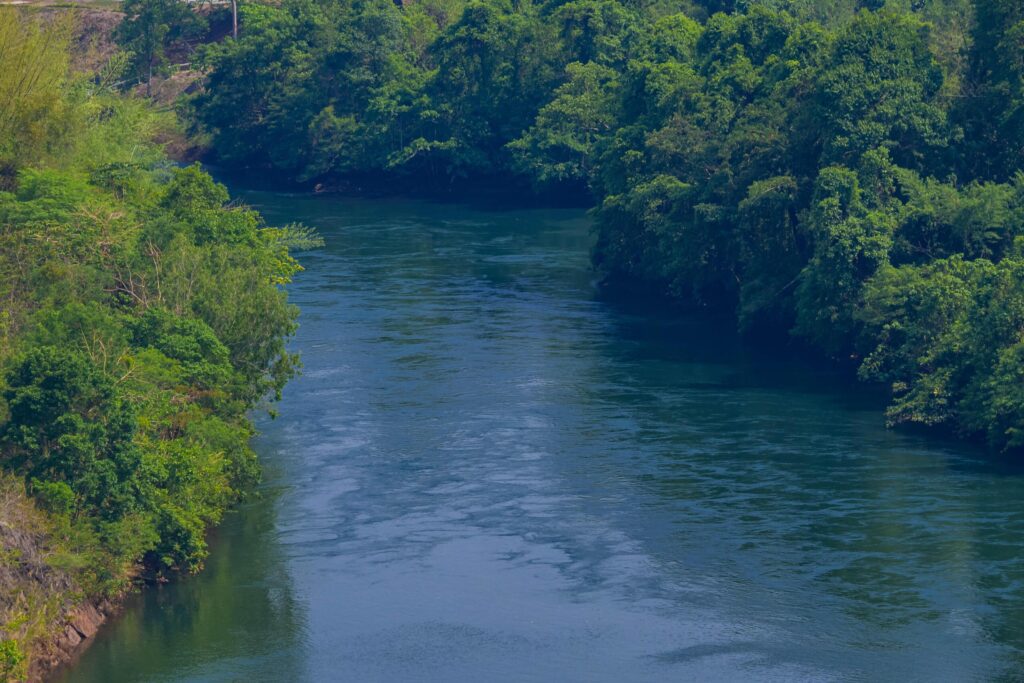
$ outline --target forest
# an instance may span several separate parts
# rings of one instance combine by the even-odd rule
[[[207,554],[207,532],[259,479],[250,415],[278,395],[300,365],[287,346],[298,317],[283,288],[301,268],[291,253],[321,244],[315,232],[300,225],[270,226],[200,167],[171,161],[166,148],[185,137],[221,166],[311,187],[382,187],[444,196],[499,184],[546,199],[570,197],[591,207],[597,238],[591,259],[609,288],[643,287],[684,306],[727,314],[751,344],[783,342],[812,351],[891,391],[887,421],[938,427],[1012,453],[1024,449],[1024,11],[1019,0],[410,0],[289,0],[240,3],[237,36],[217,34],[210,16],[176,0],[124,0],[116,51],[94,69],[73,64],[73,14],[47,16],[0,6],[0,460],[6,515],[23,508],[49,551],[46,572],[61,574],[62,596],[0,595],[0,679],[23,677],[33,648],[72,593],[84,599],[118,596],[141,576],[156,580],[200,568]],[[154,82],[171,77],[182,58],[197,81],[168,107],[151,102]],[[0,555],[0,585],[17,561]]]
[[[286,0],[278,6],[243,4],[240,37],[200,48],[197,59],[208,72],[205,88],[186,102],[194,126],[207,135],[218,162],[306,182],[353,179],[435,191],[498,182],[554,195],[587,197],[599,228],[593,262],[612,286],[639,283],[693,307],[728,313],[751,340],[784,339],[855,369],[863,380],[891,387],[888,422],[940,426],[1008,450],[1024,446],[1024,143],[1024,7],[1017,0],[674,2],[453,0],[330,2]]]
[[[199,569],[207,553],[206,532],[260,476],[249,438],[254,432],[247,413],[278,392],[297,368],[297,359],[284,345],[295,326],[296,311],[281,288],[299,268],[288,248],[312,246],[317,238],[301,226],[269,227],[253,210],[231,203],[226,189],[197,166],[179,166],[164,156],[162,145],[178,128],[173,116],[114,88],[128,61],[114,58],[97,73],[77,71],[71,63],[72,16],[40,18],[0,7],[0,463],[6,471],[0,479],[0,680],[23,680],[33,649],[72,602],[117,597],[141,575],[151,578]],[[19,487],[36,501],[36,512],[19,502]]]

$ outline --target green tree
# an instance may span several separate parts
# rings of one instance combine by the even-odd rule
[[[945,77],[930,48],[928,26],[910,15],[892,12],[869,12],[863,11],[838,34],[828,63],[819,76],[816,89],[816,114],[821,120],[825,163],[856,165],[864,152],[884,145],[898,165],[919,170],[934,170],[952,135],[941,96]]]
[[[609,134],[616,121],[618,81],[616,71],[592,62],[584,64],[574,62],[567,66],[567,82],[555,90],[553,100],[540,109],[535,123],[522,138],[510,143],[509,147],[515,152],[521,169],[540,184],[586,183],[593,172],[598,141]]]
[[[865,282],[880,268],[887,264],[898,219],[886,197],[872,192],[876,177],[841,167],[830,167],[822,170],[817,181],[811,210],[807,220],[807,229],[813,244],[813,254],[802,272],[796,294],[797,318],[794,330],[830,355],[840,357],[851,350],[858,331],[854,314]],[[882,176],[887,169],[884,154],[878,156],[882,161]]]
[[[212,131],[218,152],[226,162],[247,166],[272,165],[304,180],[349,171],[375,172],[388,167],[395,156],[414,136],[426,73],[408,39],[415,26],[390,0],[376,0],[365,3],[313,3],[306,0],[289,0],[280,7],[246,5],[241,9],[246,30],[240,39],[207,47],[200,59],[212,69],[206,90],[195,102],[200,120]]]
[[[130,406],[118,396],[113,382],[80,353],[41,345],[32,349],[15,361],[6,378],[7,387],[3,395],[9,409],[9,418],[0,437],[7,446],[4,457],[8,465],[34,479],[65,482],[76,495],[76,509],[80,512],[99,514],[104,519],[115,520],[137,510],[148,482],[140,453],[134,444],[135,416]]]
[[[551,27],[540,21],[537,8],[529,3],[512,4],[506,0],[470,2],[460,19],[439,37],[431,50],[438,69],[427,88],[432,108],[421,115],[427,123],[424,135],[412,141],[405,151],[403,165],[407,168],[456,178],[492,174],[507,163],[505,146],[528,128],[541,104],[557,81],[559,71],[552,58],[557,46],[551,35]]]
[[[962,101],[958,114],[967,129],[968,153],[963,155],[959,165],[968,172],[992,179],[1005,180],[1024,166],[1024,7],[1013,0],[975,0],[976,21],[971,51],[968,90],[970,97]]]
[[[72,26],[70,15],[64,15],[47,25],[27,19],[15,7],[0,7],[0,63],[4,68],[0,72],[0,191],[12,183],[11,175],[18,161],[40,156],[40,147],[52,129],[50,125],[62,106],[62,87],[66,80],[69,61],[68,52]]]
[[[200,37],[205,33],[207,26],[203,16],[193,11],[188,4],[179,0],[125,0],[121,7],[126,16],[117,29],[116,37],[120,45],[131,53],[133,73],[147,83],[147,94],[151,94],[153,76],[166,73],[169,65],[168,52],[180,49],[191,41]]]

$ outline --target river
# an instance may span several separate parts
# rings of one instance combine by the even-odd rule
[[[299,220],[321,229],[327,247],[300,257],[305,267],[290,290],[303,315],[293,348],[302,353],[306,370],[286,390],[276,419],[260,417],[257,446],[267,470],[260,497],[230,516],[216,534],[207,570],[199,576],[142,592],[61,681],[477,681],[880,680],[917,681],[1017,680],[1024,668],[1024,470],[971,446],[884,428],[879,400],[824,369],[745,346],[708,321],[601,298],[587,261],[592,237],[582,210],[499,210],[413,201],[360,200],[250,191],[241,194],[274,224]]]

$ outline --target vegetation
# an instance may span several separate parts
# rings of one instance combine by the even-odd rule
[[[788,335],[824,355],[853,364],[863,380],[891,385],[890,422],[942,425],[1006,449],[1024,448],[1024,11],[1016,0],[552,0],[284,0],[241,5],[238,35],[201,47],[190,59],[206,71],[205,86],[187,102],[198,131],[208,134],[218,159],[232,166],[267,169],[302,182],[353,178],[440,187],[487,179],[592,197],[598,236],[593,259],[611,283],[634,279],[694,305],[730,311],[748,335]],[[199,568],[206,552],[204,533],[258,475],[246,413],[293,375],[297,361],[284,347],[296,317],[281,288],[299,268],[287,250],[317,242],[302,228],[270,228],[197,167],[175,167],[154,142],[176,125],[172,116],[116,91],[116,84],[159,76],[210,29],[206,17],[173,0],[128,0],[117,37],[123,49],[98,74],[73,74],[69,68],[70,19],[37,20],[12,8],[0,8],[0,462],[39,506],[38,535],[52,551],[35,559],[66,573],[86,596],[116,593],[141,566],[155,573]],[[29,608],[1,604],[0,669],[8,675],[24,667]]]
[[[197,123],[210,132],[217,155],[230,164],[273,168],[300,181],[345,176],[399,178],[425,186],[498,176],[529,181],[538,189],[586,189],[595,200],[598,237],[594,261],[612,280],[636,279],[695,305],[731,310],[747,334],[788,334],[826,355],[857,365],[862,378],[892,385],[891,422],[944,425],[1008,449],[1024,446],[1024,363],[1020,279],[1024,258],[1024,12],[1017,0],[546,0],[425,0],[400,7],[388,0],[285,0],[278,6],[245,5],[239,39],[208,48],[201,57],[211,71],[206,90],[193,101]]]
[[[205,35],[208,25],[206,17],[191,10],[188,5],[177,0],[124,0],[122,6],[125,16],[118,29],[116,37],[131,58],[131,65],[134,75],[147,84],[147,94],[151,93],[154,75],[166,75],[170,66],[168,51],[184,48],[190,40],[195,40]]]
[[[634,279],[695,305],[734,311],[738,327],[750,335],[786,334],[830,357],[854,364],[863,380],[891,385],[890,422],[943,425],[1009,450],[1024,448],[1024,15],[1020,0],[627,0],[286,0],[242,5],[238,35],[201,48],[194,57],[208,78],[187,105],[223,163],[272,170],[301,182],[355,177],[436,187],[494,178],[593,197],[598,238],[593,259],[612,282]],[[173,116],[116,90],[118,83],[154,80],[210,30],[208,19],[176,0],[126,0],[118,40],[123,49],[97,74],[70,71],[71,20],[0,8],[0,462],[0,531],[26,527],[30,535],[0,539],[0,677],[23,675],[27,648],[70,597],[115,595],[139,572],[194,571],[206,557],[205,533],[258,476],[247,412],[286,383],[298,361],[284,347],[296,320],[281,288],[299,268],[288,249],[315,245],[316,237],[300,227],[270,228],[197,167],[176,167],[154,142],[176,126]],[[9,587],[18,567],[56,578],[36,593]]]
[[[0,677],[23,675],[26,650],[39,635],[40,614],[54,618],[69,600],[117,595],[142,570],[158,575],[198,569],[206,554],[205,533],[260,475],[248,442],[254,430],[246,416],[267,394],[276,394],[297,368],[297,359],[285,349],[285,340],[294,330],[296,313],[281,288],[299,268],[288,248],[314,246],[317,237],[301,227],[268,228],[253,210],[230,203],[227,191],[197,166],[176,167],[153,141],[175,126],[173,117],[110,88],[130,61],[119,56],[99,75],[69,72],[70,19],[41,20],[12,8],[0,8],[0,464],[35,501],[38,511],[28,511],[13,492],[10,475],[0,476],[0,528],[18,530],[23,536],[4,540],[0,569]],[[68,580],[53,590],[32,589],[54,571]],[[19,539],[35,548],[31,565]]]

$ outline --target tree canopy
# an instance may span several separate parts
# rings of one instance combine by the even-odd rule
[[[945,424],[1003,447],[1021,444],[1016,367],[1021,331],[1009,309],[1024,229],[1024,60],[1024,10],[1013,0],[773,0],[621,2],[617,0],[421,2],[412,3],[286,0],[279,7],[245,7],[240,38],[208,49],[209,88],[195,100],[197,122],[212,133],[215,152],[230,163],[275,168],[295,178],[376,177],[434,186],[496,176],[544,190],[587,190],[597,206],[595,263],[611,280],[634,279],[696,305],[735,311],[737,325],[748,333],[788,334],[830,356],[857,365],[864,380],[889,382],[893,390],[891,421]],[[1007,316],[998,326],[986,315]]]
[[[260,475],[248,441],[253,432],[246,413],[280,391],[299,363],[284,343],[295,328],[296,313],[282,287],[299,268],[288,249],[316,245],[317,237],[304,228],[267,226],[255,211],[231,203],[227,191],[198,166],[176,166],[165,157],[155,139],[173,133],[174,119],[141,100],[119,94],[94,74],[76,74],[69,71],[70,27],[62,20],[45,22],[13,8],[0,8],[0,271],[0,467],[23,477],[27,491],[45,508],[77,563],[80,588],[92,596],[116,593],[142,568],[156,573],[199,568],[206,554],[205,533]]]

